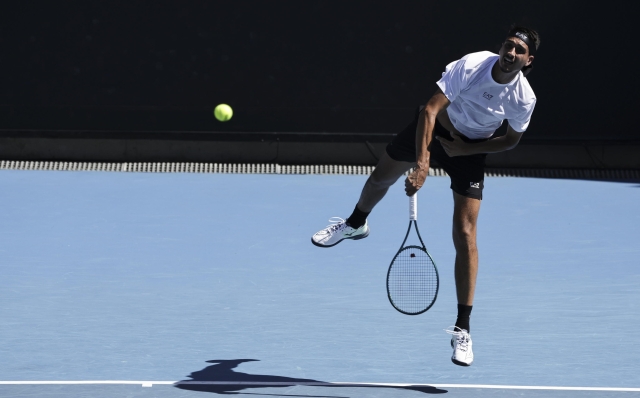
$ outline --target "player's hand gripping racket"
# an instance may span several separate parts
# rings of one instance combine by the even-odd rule
[[[418,315],[432,307],[436,300],[439,287],[439,278],[437,269],[421,238],[417,225],[417,193],[410,197],[410,223],[405,237],[399,250],[392,261],[387,274],[387,291],[390,302],[395,309],[404,314],[411,315]],[[421,246],[413,245],[405,245],[413,225]]]

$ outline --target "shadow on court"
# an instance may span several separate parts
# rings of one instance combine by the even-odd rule
[[[404,387],[376,386],[361,384],[336,384],[310,379],[294,378],[270,375],[250,374],[235,371],[234,369],[244,362],[259,361],[254,359],[237,359],[233,360],[210,360],[206,362],[215,364],[192,373],[188,376],[192,380],[183,380],[175,384],[175,387],[186,390],[224,394],[255,394],[248,392],[239,392],[246,390],[260,388],[278,388],[299,386],[330,387],[356,387],[379,388],[390,388],[422,392],[428,394],[440,394],[448,391],[427,386],[408,386]],[[324,396],[312,395],[270,394],[261,393],[256,395],[265,395],[318,398],[348,398],[329,395]]]

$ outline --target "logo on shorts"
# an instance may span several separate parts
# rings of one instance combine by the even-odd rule
[[[489,100],[494,96],[486,92],[484,92],[483,97]]]
[[[479,182],[473,183],[475,182],[471,182],[470,185],[471,188],[474,188],[479,189],[480,188],[480,184]]]

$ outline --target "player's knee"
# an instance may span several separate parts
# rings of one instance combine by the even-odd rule
[[[367,182],[370,186],[376,189],[386,189],[393,185],[397,179],[389,178],[383,175],[377,174],[374,171],[370,176]]]
[[[462,222],[454,223],[453,230],[453,237],[454,245],[458,248],[476,248],[476,226],[470,222]]]

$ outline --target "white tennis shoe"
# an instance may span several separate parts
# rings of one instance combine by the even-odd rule
[[[311,239],[313,244],[320,247],[331,247],[336,245],[342,241],[342,240],[349,239],[357,240],[365,238],[369,235],[369,228],[367,223],[356,229],[348,225],[345,220],[339,217],[333,217],[329,219],[330,225],[314,234]]]
[[[467,330],[454,326],[449,329],[444,330],[448,333],[452,335],[451,343],[453,350],[453,354],[451,359],[454,364],[462,366],[470,366],[474,359],[472,348],[472,341],[470,335]]]

